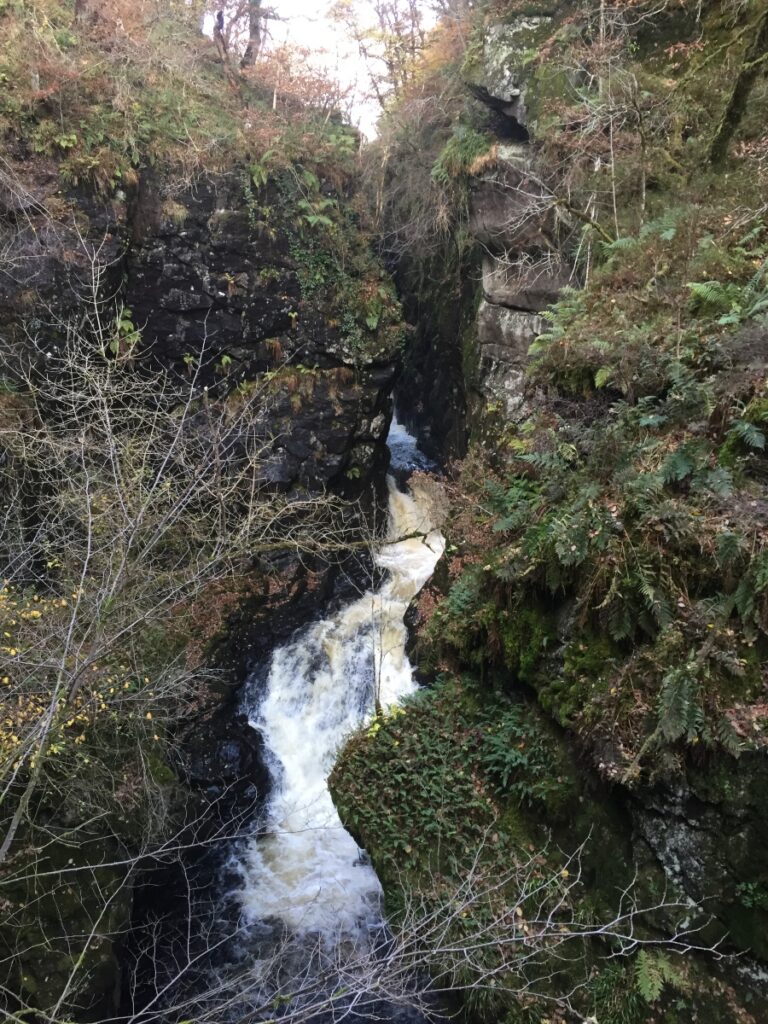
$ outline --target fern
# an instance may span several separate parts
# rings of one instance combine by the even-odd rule
[[[752,573],[748,572],[741,579],[733,596],[735,606],[739,615],[744,622],[751,622],[753,618],[755,610],[755,599],[756,595]]]
[[[716,536],[716,557],[719,568],[725,568],[734,565],[739,558],[742,552],[744,543],[744,539],[742,535],[729,531],[724,531]]]
[[[686,216],[686,212],[678,207],[666,211],[659,219],[648,222],[640,231],[640,239],[645,240],[651,237],[655,236],[668,243],[675,239],[681,219]]]
[[[763,451],[765,449],[766,439],[765,434],[752,423],[743,419],[737,419],[732,423],[731,434],[734,435],[746,445],[751,448]]]
[[[668,956],[661,952],[644,949],[639,952],[635,961],[635,986],[646,1003],[653,1004],[659,999],[665,984],[669,984],[674,988],[681,990],[685,988],[685,981],[683,977],[673,966]]]
[[[705,418],[710,415],[715,405],[711,382],[700,380],[690,367],[676,359],[665,367],[671,387],[664,404],[664,410],[670,419],[675,419],[686,424],[695,416]]]
[[[598,390],[604,388],[610,381],[613,374],[613,369],[607,366],[603,366],[596,372],[594,380],[595,386]]]
[[[768,268],[768,261],[764,261],[753,276],[744,290],[743,303],[745,318],[752,318],[768,307],[768,291],[766,287],[766,272]]]
[[[657,958],[647,951],[642,949],[635,960],[635,984],[643,999],[649,1004],[656,1002],[660,995],[664,985],[664,978],[659,966]]]
[[[692,303],[694,311],[709,314],[728,313],[738,301],[741,291],[740,287],[730,283],[724,284],[717,281],[700,282],[688,283],[688,287],[692,294]]]
[[[634,633],[634,621],[630,605],[627,601],[619,599],[610,604],[608,611],[608,632],[611,638],[618,642],[628,639]]]
[[[724,467],[716,467],[715,469],[707,471],[696,483],[704,489],[718,497],[723,498],[731,497],[733,493],[733,476],[731,472]]]
[[[665,461],[662,467],[662,475],[666,483],[677,482],[681,482],[693,472],[695,465],[693,460],[685,448],[681,447],[671,453]]]
[[[600,240],[599,244],[602,255],[605,257],[605,265],[608,270],[612,270],[620,263],[622,257],[637,249],[638,243],[638,238],[630,236],[622,236],[610,242]]]
[[[697,736],[698,703],[696,699],[698,688],[694,673],[694,667],[690,659],[687,665],[670,670],[663,678],[658,704],[659,728],[662,735],[668,742],[674,742],[684,737],[690,740]]]
[[[736,325],[753,318],[768,310],[768,290],[765,279],[768,262],[767,260],[759,268],[747,284],[743,286],[730,282],[726,283],[711,281],[689,283],[688,287],[691,291],[694,311],[709,315],[719,315],[718,323],[725,326]]]
[[[726,716],[722,715],[715,724],[715,736],[719,744],[732,756],[736,758],[740,757],[742,750],[742,743],[731,722]]]
[[[446,603],[446,611],[451,617],[461,618],[467,615],[476,608],[480,594],[480,581],[476,572],[469,570],[452,586]]]

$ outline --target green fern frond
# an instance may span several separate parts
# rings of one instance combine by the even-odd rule
[[[732,724],[728,718],[724,715],[719,718],[715,724],[715,736],[719,744],[732,756],[736,758],[740,757],[742,750],[742,743]]]
[[[680,972],[674,968],[668,956],[663,951],[643,949],[639,952],[635,961],[635,986],[646,1003],[653,1005],[659,998],[666,983],[679,991],[684,991],[687,986],[686,980]]]
[[[664,978],[658,964],[657,958],[645,950],[640,950],[635,962],[635,984],[637,989],[646,1003],[651,1004],[655,1003],[661,994],[664,984]]]
[[[669,742],[674,742],[684,737],[691,739],[696,736],[697,702],[697,684],[692,672],[691,663],[671,670],[663,678],[658,707],[659,721],[659,728],[663,737]]]
[[[732,423],[731,432],[748,447],[759,450],[765,450],[766,440],[765,434],[752,423],[744,419],[737,419]]]
[[[709,314],[728,313],[740,297],[741,289],[736,285],[711,280],[703,282],[693,282],[686,284],[692,295],[692,303],[695,310]]]
[[[662,467],[662,475],[666,483],[680,482],[690,475],[694,468],[694,462],[686,449],[681,447],[671,453],[665,461]]]

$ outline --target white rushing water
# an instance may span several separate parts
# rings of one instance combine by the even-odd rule
[[[417,482],[406,495],[389,479],[389,538],[375,559],[389,574],[383,585],[347,605],[333,617],[311,625],[272,655],[266,685],[250,710],[251,724],[263,734],[273,786],[261,837],[253,840],[241,865],[243,912],[250,923],[277,919],[295,933],[318,933],[331,942],[360,938],[380,923],[380,883],[352,837],[343,829],[328,791],[327,779],[342,744],[371,715],[377,697],[384,709],[414,691],[413,673],[405,651],[407,634],[403,619],[410,602],[431,575],[444,547],[443,537],[428,519],[429,495]],[[415,442],[396,425],[398,444],[415,447]]]

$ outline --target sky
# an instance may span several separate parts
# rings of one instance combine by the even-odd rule
[[[273,21],[269,28],[275,42],[279,44],[287,42],[306,47],[314,52],[316,62],[344,85],[352,88],[352,118],[365,134],[372,138],[375,134],[375,124],[380,112],[378,104],[366,96],[369,90],[366,70],[353,41],[339,24],[332,21],[328,15],[331,4],[326,0],[273,0],[272,7],[285,21]],[[364,17],[369,5],[363,0],[357,4]]]
[[[376,136],[376,123],[380,114],[380,106],[371,96],[367,70],[354,42],[340,24],[332,20],[329,15],[333,0],[266,0],[264,6],[272,9],[280,18],[269,21],[270,45],[292,44],[309,49],[314,55],[312,62],[351,90],[351,119],[369,139]],[[363,25],[370,25],[375,20],[371,0],[354,0],[355,8]],[[208,35],[213,35],[213,14],[208,14],[204,20],[204,29]],[[424,14],[426,23],[434,19],[427,7]]]
[[[369,88],[366,68],[358,53],[357,48],[342,26],[329,17],[332,0],[274,0],[264,5],[271,7],[280,18],[269,22],[269,45],[278,46],[289,43],[312,50],[314,63],[351,90],[351,116],[353,121],[368,138],[374,138],[380,109],[376,101],[369,97]],[[203,29],[207,35],[213,36],[214,15],[206,14],[203,21]],[[356,0],[356,5],[363,17],[371,10],[368,0]]]

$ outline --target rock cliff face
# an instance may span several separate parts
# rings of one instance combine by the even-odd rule
[[[514,16],[506,21],[486,26],[480,58],[464,70],[467,84],[477,98],[500,114],[499,131],[507,138],[528,142],[530,132],[530,122],[535,115],[536,95],[531,89],[530,56],[538,51],[553,31],[555,20],[550,13],[543,12]]]
[[[563,253],[562,238],[567,219],[554,204],[530,141],[534,137],[537,91],[528,59],[554,29],[552,15],[519,16],[485,28],[481,54],[464,72],[464,85],[481,103],[496,141],[478,173],[470,175],[468,190],[468,246],[450,245],[425,267],[407,258],[401,263],[400,278],[407,319],[415,326],[407,348],[404,380],[398,385],[403,417],[417,431],[432,454],[449,458],[463,453],[473,424],[489,407],[509,421],[520,421],[527,413],[522,389],[529,347],[545,329],[540,313],[556,301],[563,287],[575,283],[574,271]]]
[[[297,220],[294,197],[276,181],[255,190],[241,167],[171,190],[158,175],[144,170],[136,183],[106,200],[83,190],[62,191],[56,165],[31,161],[23,186],[0,177],[0,335],[9,342],[4,351],[42,360],[63,340],[69,325],[100,317],[111,331],[117,309],[141,334],[135,350],[135,373],[145,378],[160,371],[183,380],[202,401],[206,394],[233,404],[257,388],[256,420],[242,425],[263,440],[267,454],[263,466],[264,484],[277,491],[303,495],[329,490],[370,503],[374,489],[382,487],[389,454],[385,442],[391,416],[391,392],[399,364],[399,305],[389,297],[387,279],[363,253],[356,269],[341,277],[323,249],[322,230]],[[194,849],[207,827],[234,830],[266,792],[259,738],[237,712],[237,687],[252,664],[335,599],[342,584],[338,568],[281,553],[228,617],[229,635],[213,655],[220,672],[207,705],[196,710],[180,730],[175,773],[159,761],[154,767],[174,818],[194,833],[187,865],[202,885],[212,885],[217,865]],[[126,881],[119,870],[99,874],[99,885],[117,890],[106,931],[117,936],[131,921],[139,929],[158,914],[188,912],[174,901],[182,869],[177,865]],[[86,888],[70,888],[68,900],[42,898],[34,881],[9,895],[37,918],[17,917],[16,924],[33,936],[40,921],[53,946],[65,927],[87,934],[89,917],[96,917]],[[18,958],[26,991],[43,1006],[56,999],[72,968],[71,950],[44,952],[33,937]],[[120,1001],[121,944],[106,937],[86,965],[90,982],[84,994],[94,1016],[113,1016]],[[93,847],[104,861],[119,860],[111,837],[93,838]],[[369,326],[354,301],[357,294],[370,297]],[[15,949],[16,937],[0,933],[0,949]],[[311,287],[307,282],[306,265],[314,257],[318,265]]]
[[[527,413],[523,399],[524,372],[529,347],[545,329],[539,313],[556,301],[561,289],[573,280],[573,272],[561,252],[561,222],[530,145],[536,97],[525,56],[542,44],[552,30],[553,18],[543,15],[516,18],[507,23],[486,27],[481,58],[470,73],[468,83],[477,98],[497,114],[496,128],[499,139],[490,168],[471,180],[469,204],[469,231],[482,253],[482,297],[477,316],[477,381],[484,402],[494,404],[508,421],[518,421]]]
[[[219,395],[250,384],[264,388],[263,416],[256,428],[272,446],[264,480],[281,490],[331,488],[347,493],[364,492],[386,464],[385,438],[391,414],[391,393],[398,362],[396,331],[345,336],[330,296],[308,298],[298,270],[304,249],[312,243],[281,209],[281,196],[272,185],[259,198],[258,212],[274,208],[274,223],[266,224],[254,211],[256,201],[241,169],[204,179],[168,198],[163,183],[146,171],[128,196],[121,192],[109,203],[84,193],[61,195],[54,168],[40,169],[26,186],[26,194],[0,194],[4,215],[12,224],[0,287],[0,330],[21,333],[21,323],[41,350],[56,343],[65,321],[97,302],[122,304],[141,335],[136,363],[149,369],[161,367]],[[54,219],[51,210],[60,207],[63,216]]]
[[[293,487],[359,489],[379,474],[385,461],[384,441],[390,419],[390,394],[396,370],[397,353],[391,342],[372,337],[365,346],[345,340],[328,302],[306,299],[296,267],[305,240],[278,218],[274,227],[257,221],[248,206],[241,176],[234,174],[205,182],[175,199],[170,217],[150,183],[141,188],[129,216],[132,236],[126,262],[125,300],[156,357],[179,372],[201,363],[201,382],[214,387],[218,371],[229,381],[254,380],[268,374],[270,397],[262,429],[275,438],[267,471],[269,482],[287,490]],[[279,209],[280,197],[275,191],[262,201]]]
[[[464,361],[468,348],[473,348],[476,282],[471,263],[462,262],[450,283],[443,283],[441,261],[439,257],[434,268],[420,282],[410,278],[407,265],[401,266],[398,277],[406,319],[412,327],[406,346],[403,373],[397,384],[398,417],[413,432],[418,435],[421,448],[436,460],[447,460],[466,453],[467,431],[467,375]]]

